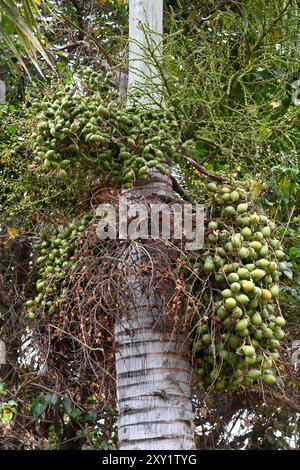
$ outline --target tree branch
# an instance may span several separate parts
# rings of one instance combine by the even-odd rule
[[[224,179],[223,177],[219,175],[213,174],[209,172],[202,166],[194,160],[189,157],[183,156],[181,157],[186,160],[188,162],[196,169],[202,174],[210,178],[211,179],[222,182]]]

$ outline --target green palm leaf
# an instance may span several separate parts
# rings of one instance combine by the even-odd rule
[[[37,12],[37,8],[33,0],[23,0],[23,15],[21,15],[14,2],[9,2],[6,0],[0,0],[0,12],[2,9],[13,24],[20,41],[26,52],[37,69],[39,73],[43,75],[37,61],[37,52],[39,52],[44,59],[53,70],[53,66],[49,58],[42,45],[34,33],[35,24],[35,15]],[[19,59],[21,58],[20,53],[16,53],[16,48],[8,34],[3,29],[0,23],[0,34],[23,68],[27,69],[24,65],[24,61]]]

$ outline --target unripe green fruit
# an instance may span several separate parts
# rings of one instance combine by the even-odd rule
[[[269,265],[269,261],[266,259],[263,258],[259,259],[256,263],[257,267],[263,269],[267,269]]]
[[[227,317],[227,313],[224,308],[220,307],[217,311],[217,315],[220,320],[221,320]]]
[[[263,258],[267,256],[269,252],[269,249],[267,245],[266,245],[262,246],[262,247],[259,252],[259,255]]]
[[[258,298],[255,298],[251,300],[249,306],[252,309],[256,309],[258,307],[259,303],[259,302]]]
[[[276,323],[274,321],[270,321],[272,322],[269,322],[269,328],[273,331],[274,331],[276,327]]]
[[[229,345],[231,349],[235,351],[239,346],[240,345],[240,341],[237,336],[233,335],[232,334],[229,338]]]
[[[234,248],[231,242],[229,242],[225,244],[225,250],[230,253],[233,253],[234,249]]]
[[[276,383],[276,379],[273,374],[269,374],[271,373],[263,375],[262,379],[264,383],[266,383],[268,385],[272,385]]]
[[[253,356],[255,353],[255,348],[253,346],[245,345],[242,349],[243,354],[246,356]]]
[[[37,281],[36,286],[37,290],[40,291],[44,290],[45,284],[45,282],[43,281]]]
[[[226,299],[227,298],[233,297],[232,296],[232,291],[229,289],[224,289],[221,293],[222,297]]]
[[[205,324],[203,325],[199,325],[197,328],[197,332],[201,335],[205,334],[208,330],[208,326]]]
[[[228,317],[227,318],[223,320],[223,324],[225,328],[230,328],[232,325],[232,319]]]
[[[275,262],[270,262],[268,266],[268,270],[272,273],[274,273],[277,269],[277,263]]]
[[[239,227],[245,227],[245,223],[244,218],[240,217],[237,217],[236,220],[236,225]]]
[[[214,389],[217,391],[223,391],[225,388],[225,381],[223,380],[219,380],[217,381],[216,381],[214,385]]]
[[[263,234],[264,238],[269,238],[271,234],[271,230],[269,226],[266,226],[261,229],[261,233]]]
[[[229,352],[226,350],[221,350],[220,352],[220,356],[223,360],[227,360],[229,356]]]
[[[252,316],[251,321],[255,326],[258,326],[262,324],[262,320],[261,315],[257,312]]]
[[[280,329],[276,330],[275,329],[274,336],[275,338],[280,341],[284,339],[285,335],[284,331]]]
[[[255,269],[255,270],[251,272],[251,275],[254,280],[254,281],[258,281],[262,279],[266,274],[266,272],[264,270],[260,269]]]
[[[242,317],[243,316],[243,312],[241,308],[239,307],[235,307],[232,313],[233,316],[238,319]]]
[[[274,250],[275,249],[279,248],[280,244],[280,241],[277,239],[273,239],[271,240],[270,241],[271,246]]]
[[[226,298],[225,302],[225,306],[226,310],[233,310],[236,306],[236,300],[234,298],[230,297],[231,298]]]
[[[226,193],[222,195],[221,198],[224,202],[228,202],[230,199],[230,194]]]
[[[264,238],[262,233],[260,232],[255,232],[253,236],[253,239],[256,241],[262,242],[263,238]]]
[[[285,262],[279,262],[278,265],[279,272],[284,272],[286,270],[286,266]]]
[[[273,298],[275,298],[279,296],[279,286],[277,285],[273,285],[270,287],[270,291]]]
[[[214,221],[210,221],[212,222],[209,222],[208,227],[214,230],[216,230],[218,227],[218,223]]]
[[[255,364],[257,359],[256,356],[257,355],[252,355],[254,356],[246,356],[245,359],[246,364],[250,365],[254,365]]]
[[[254,338],[251,339],[252,347],[253,345],[255,349],[260,349],[261,347],[261,345],[259,341],[258,341]]]
[[[60,178],[67,178],[67,176],[68,176],[66,171],[63,169],[61,169],[58,174]]]
[[[228,275],[228,279],[229,283],[235,283],[239,281],[239,275],[236,273],[231,273]]]
[[[237,202],[240,198],[240,196],[238,192],[236,191],[234,191],[230,193],[230,197],[232,201]]]
[[[252,263],[248,263],[250,264],[246,264],[245,267],[249,272],[251,272],[255,269],[255,265]]]
[[[234,207],[232,206],[227,206],[226,208],[225,206],[224,212],[226,216],[233,216],[235,213],[236,212]]]
[[[55,305],[51,305],[49,308],[48,313],[51,314],[55,313],[56,309],[56,306]]]
[[[206,333],[208,334],[204,334],[202,338],[203,343],[206,344],[210,344],[211,342],[211,338],[210,334]]]
[[[280,342],[276,339],[272,339],[270,342],[270,347],[271,345],[272,349],[278,349],[280,346]]]
[[[241,233],[245,240],[250,238],[252,234],[251,230],[249,229],[251,228],[245,227],[241,232]]]
[[[208,236],[208,240],[213,243],[216,243],[218,240],[218,236],[216,234],[212,233],[211,232]]]
[[[281,316],[280,316],[278,317],[277,317],[275,321],[276,325],[280,327],[284,327],[286,323],[285,319]]]
[[[247,319],[245,318],[243,319],[238,321],[236,325],[236,328],[238,331],[243,330],[247,327],[249,323]]]
[[[209,191],[214,193],[217,192],[218,188],[216,184],[212,182],[207,184],[207,188]]]
[[[27,315],[29,319],[33,321],[34,320],[36,319],[36,315],[34,311],[30,310],[31,311],[28,311]]]
[[[210,260],[206,260],[204,264],[204,271],[209,272],[215,271],[214,270],[214,263]]]
[[[261,297],[262,291],[262,289],[256,286],[255,286],[253,291],[254,291],[255,296],[257,297]]]
[[[266,309],[268,313],[273,314],[275,313],[275,309],[274,305],[270,304],[266,305],[265,309]]]
[[[247,374],[247,376],[249,376],[252,380],[256,380],[261,374],[260,370],[258,369],[250,369]]]
[[[237,212],[240,214],[247,212],[248,208],[248,204],[246,203],[242,203],[238,205],[237,208]]]
[[[263,331],[263,337],[269,339],[273,338],[273,333],[272,329],[267,327],[267,329],[266,327]]]
[[[249,332],[248,328],[246,328],[242,330],[238,330],[239,335],[244,338],[248,337],[249,336]]]
[[[240,279],[249,279],[250,275],[249,271],[245,268],[239,268],[237,272],[239,276]]]
[[[239,254],[242,259],[250,257],[249,256],[249,250],[247,248],[243,247],[242,247],[239,252]]]
[[[235,282],[231,284],[230,287],[231,291],[234,293],[238,293],[240,291],[241,287],[240,283],[236,282]]]
[[[236,248],[240,248],[242,244],[242,241],[240,236],[238,235],[234,235],[233,237],[232,235],[231,242],[233,247]]]
[[[248,304],[250,302],[249,297],[244,294],[239,294],[236,296],[236,300],[239,304],[244,305]]]
[[[285,256],[283,251],[281,250],[276,250],[275,253],[275,255],[278,260],[282,260]]]
[[[235,268],[234,264],[224,264],[223,269],[223,271],[227,274],[234,272]]]

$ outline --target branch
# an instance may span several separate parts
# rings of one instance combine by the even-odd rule
[[[186,160],[188,162],[196,169],[202,174],[210,178],[220,182],[224,181],[224,179],[223,177],[219,175],[213,174],[209,172],[202,166],[194,160],[189,157],[183,156],[181,157]]]
[[[80,32],[82,33],[97,46],[100,51],[103,54],[107,61],[110,66],[112,65],[112,61],[109,55],[102,45],[94,38],[93,38],[91,34],[87,33],[79,26],[70,20],[67,16],[62,13],[56,13],[63,18],[65,22],[76,29]]]

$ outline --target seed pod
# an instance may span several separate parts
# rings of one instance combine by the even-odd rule
[[[248,204],[246,203],[242,203],[238,205],[237,208],[237,212],[240,214],[247,212],[248,208]]]

